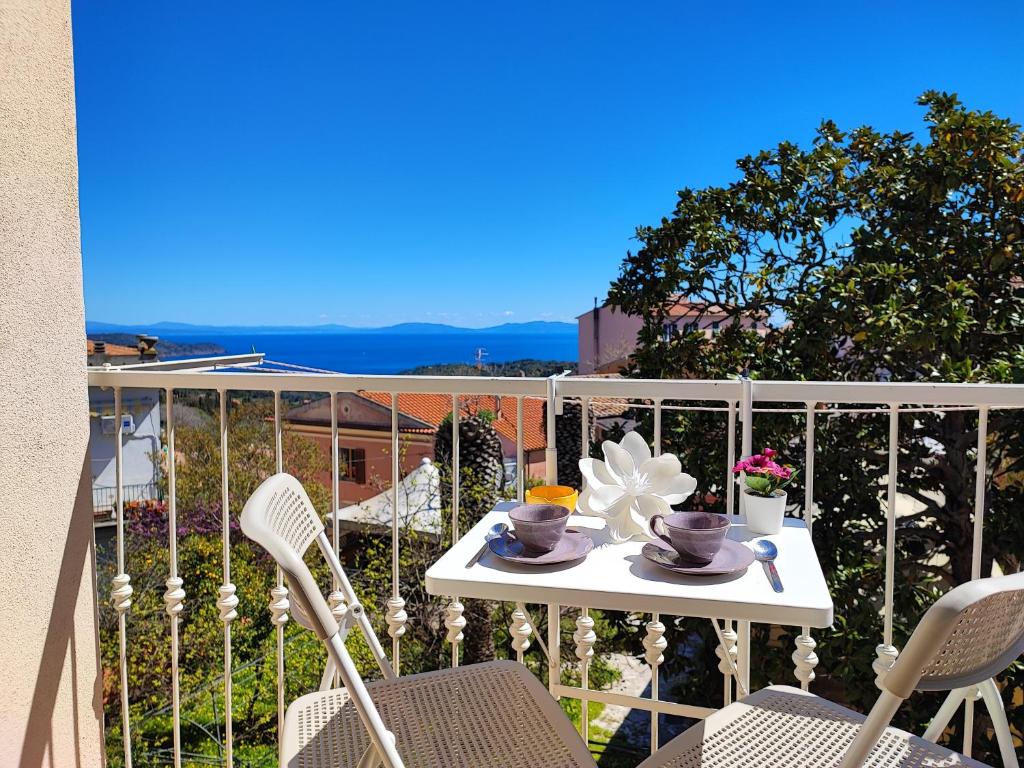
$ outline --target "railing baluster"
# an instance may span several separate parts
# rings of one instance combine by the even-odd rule
[[[288,591],[284,584],[282,569],[278,565],[275,570],[276,582],[271,591],[271,599],[269,607],[276,630],[277,704],[277,726],[279,749],[280,751],[284,729],[285,707],[285,664],[284,660],[285,628],[289,618],[288,611],[290,607],[288,599]],[[281,400],[281,390],[274,390],[274,421],[276,472],[280,473],[284,471],[283,456],[283,442]]]
[[[735,496],[736,482],[732,469],[736,462],[736,434],[737,402],[728,400],[727,431],[727,457],[725,476],[727,514],[733,515],[738,514]],[[723,675],[723,705],[732,703],[733,683],[732,670],[736,663],[736,636],[731,619],[723,621],[723,638],[730,644],[727,648],[720,643],[716,648],[716,654],[720,660],[719,669]]]
[[[516,433],[516,483],[517,499],[520,503],[524,501],[526,474],[524,451],[523,416],[523,396],[516,396],[516,420],[517,424]]]
[[[971,576],[972,580],[981,578],[985,490],[987,478],[987,453],[988,407],[980,407],[978,417],[978,433],[976,467]],[[976,695],[970,695],[965,699],[964,720],[964,731],[962,753],[969,757],[972,753]]]
[[[174,768],[181,768],[180,711],[179,646],[179,616],[183,609],[183,603],[186,595],[183,586],[183,581],[178,574],[176,525],[176,477],[175,454],[175,426],[173,408],[173,388],[168,387],[165,391],[166,409],[168,505],[167,510],[168,532],[169,575],[165,585],[164,601],[170,624],[171,660],[171,695],[173,762]]]
[[[816,402],[808,401],[806,406],[805,457],[804,463],[805,471],[804,481],[805,485],[805,496],[803,514],[809,535],[812,533],[814,518],[814,468],[815,446],[815,424]],[[795,666],[795,676],[800,682],[802,690],[808,690],[810,682],[816,678],[814,670],[818,663],[818,658],[814,651],[817,644],[811,635],[809,626],[802,626],[800,635],[795,640],[796,649],[791,656]]]
[[[594,620],[589,615],[589,608],[583,607],[576,623],[577,629],[573,636],[576,645],[575,650],[576,655],[580,662],[581,676],[581,687],[585,692],[589,687],[589,664],[594,654],[593,647],[597,639],[594,630]],[[589,734],[589,701],[585,698],[581,698],[581,714],[580,731],[584,742],[588,742]]]
[[[548,623],[547,634],[549,674],[549,691],[556,699],[560,698],[555,694],[556,687],[561,684],[561,642],[560,605],[550,603],[547,607],[547,619]]]
[[[884,609],[883,643],[876,647],[876,659],[871,666],[876,674],[876,685],[881,689],[885,676],[894,664],[899,652],[893,644],[893,602],[895,559],[895,529],[898,462],[899,416],[899,408],[897,403],[889,404],[888,474],[886,525]]]
[[[460,463],[459,459],[460,441],[460,395],[453,392],[452,400],[452,545],[459,540],[459,497]],[[467,622],[463,615],[464,607],[459,600],[459,596],[453,596],[447,612],[448,639],[451,644],[451,659],[453,669],[459,666],[459,646],[464,637],[463,632]]]
[[[580,399],[581,405],[581,459],[587,459],[590,455],[590,398],[584,397]]]
[[[223,662],[224,678],[225,764],[229,767],[233,765],[233,719],[232,696],[232,646],[231,623],[237,616],[236,608],[238,604],[235,585],[231,582],[230,553],[229,459],[227,404],[227,391],[222,388],[219,392],[222,504],[221,514],[222,530],[222,585],[219,589],[217,604],[224,627],[224,658]]]
[[[737,645],[736,664],[738,675],[737,683],[744,690],[750,691],[750,660],[751,656],[750,629],[750,621],[737,621]],[[743,456],[750,456],[753,452],[752,444],[753,394],[753,384],[750,379],[743,377],[742,382],[742,392],[741,413],[742,427],[741,452]],[[742,493],[740,496],[740,512],[745,512]]]
[[[664,660],[663,652],[667,647],[667,642],[663,636],[666,630],[665,626],[660,620],[659,614],[654,613],[650,622],[646,624],[646,631],[643,643],[645,650],[645,658],[651,669],[652,678],[651,683],[651,701],[656,701],[660,700],[659,689],[659,674],[660,666]],[[650,747],[651,754],[655,753],[659,745],[659,732],[658,713],[656,709],[651,712]]]
[[[557,484],[557,463],[556,386],[556,376],[547,378],[546,419],[545,472],[545,483],[549,485]]]
[[[337,393],[333,391],[330,394],[331,424],[331,437],[332,515],[332,543],[335,555],[340,560],[341,553],[340,544],[340,522],[339,518],[340,502],[339,490],[340,478],[340,455],[337,410]],[[347,607],[344,596],[337,578],[332,575],[332,590],[328,597],[328,602],[335,619],[340,623],[347,611]],[[334,686],[338,687],[341,683],[340,672],[335,668],[333,679]]]
[[[404,608],[405,602],[400,595],[399,572],[399,513],[398,508],[399,498],[398,491],[401,480],[399,432],[398,427],[398,394],[391,393],[391,453],[392,469],[391,502],[392,509],[391,544],[392,596],[386,601],[386,618],[389,634],[392,639],[392,666],[396,675],[400,675],[400,641],[406,630],[407,614]]]
[[[663,637],[665,630],[658,613],[653,613],[651,622],[646,625],[646,634],[643,644],[647,650],[645,656],[651,668],[652,677],[651,682],[651,700],[656,701],[660,700],[659,681],[659,669],[663,659],[661,652],[667,644]],[[660,456],[662,452],[662,399],[655,399],[653,408],[654,436],[653,456]],[[659,741],[659,724],[657,711],[652,711],[650,726],[650,747],[652,755],[657,749]]]
[[[131,606],[132,589],[129,576],[126,572],[124,548],[125,544],[124,527],[123,482],[123,443],[122,390],[118,386],[114,391],[114,405],[116,425],[115,462],[116,492],[116,554],[118,574],[112,579],[112,588],[111,599],[118,616],[120,695],[122,714],[122,734],[125,768],[132,768],[132,759],[128,686],[126,613]]]
[[[531,645],[530,638],[533,630],[526,612],[518,605],[514,609],[511,618],[511,623],[509,627],[509,631],[512,638],[512,647],[516,652],[518,662],[523,664],[525,652]]]

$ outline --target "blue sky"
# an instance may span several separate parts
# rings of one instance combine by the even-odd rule
[[[676,189],[731,181],[736,158],[787,138],[805,143],[825,116],[845,127],[868,123],[882,130],[923,128],[914,98],[929,87],[957,91],[968,104],[1024,121],[1024,83],[1020,67],[1023,3],[628,3],[582,2],[310,3],[110,2],[74,0],[73,11],[86,304],[88,319],[135,324],[168,320],[220,324],[345,324],[371,326],[410,320],[473,326],[538,319],[570,320],[605,295],[638,225],[655,223],[673,209]]]

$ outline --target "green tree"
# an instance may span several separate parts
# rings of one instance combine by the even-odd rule
[[[1024,140],[1019,125],[993,114],[967,109],[954,95],[928,91],[918,102],[926,109],[927,141],[899,131],[884,134],[866,126],[847,132],[825,121],[808,150],[787,142],[737,161],[740,177],[729,186],[680,190],[674,213],[656,226],[637,229],[641,249],[628,255],[609,293],[612,304],[645,320],[630,372],[641,377],[726,377],[746,371],[755,379],[1022,382],[1024,378]],[[884,541],[884,517],[879,500],[886,471],[887,421],[884,414],[819,419],[815,495],[821,511],[813,533],[837,606],[837,631],[823,638],[820,673],[831,692],[864,709],[874,700],[869,663],[881,633],[877,602],[885,570],[875,556]],[[900,419],[899,489],[923,505],[923,511],[898,519],[896,612],[898,645],[937,592],[970,578],[977,413],[958,410],[907,415]],[[1022,420],[1018,411],[1002,410],[990,414],[989,456],[993,482],[988,486],[983,574],[995,563],[1007,571],[1019,570],[1024,549],[1024,519],[1020,518]],[[726,441],[723,420],[713,414],[667,415],[665,443],[706,486],[698,492],[719,491]],[[714,338],[673,328],[665,339],[671,308],[680,300],[724,310],[733,319],[769,324],[764,336],[729,323]],[[799,457],[803,454],[803,418],[784,415],[759,415],[754,425],[756,446],[771,445]],[[908,712],[904,724],[917,729],[938,704],[933,698]],[[1010,708],[1024,676],[1012,673],[1003,696]],[[1024,728],[1024,708],[1010,711],[1017,730]]]

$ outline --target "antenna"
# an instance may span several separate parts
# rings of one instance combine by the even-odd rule
[[[477,370],[483,370],[483,358],[489,355],[486,349],[482,347],[478,347],[475,351],[475,356],[476,366]]]

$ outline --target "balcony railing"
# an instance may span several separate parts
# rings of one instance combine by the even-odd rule
[[[121,499],[123,503],[153,500],[160,500],[159,487],[155,482],[124,485],[121,490]],[[93,508],[96,513],[111,512],[117,508],[118,490],[116,486],[94,486],[92,490],[93,494]]]
[[[677,411],[702,411],[719,415],[726,427],[727,443],[719,487],[725,489],[725,510],[738,514],[736,484],[730,470],[739,454],[750,455],[756,418],[764,414],[796,415],[805,420],[804,495],[799,511],[809,528],[815,523],[816,418],[884,418],[888,424],[888,481],[885,501],[884,591],[879,597],[885,624],[876,649],[875,672],[882,676],[898,655],[893,636],[900,413],[969,411],[978,415],[971,577],[981,577],[988,416],[991,410],[1024,408],[1024,385],[837,383],[734,380],[644,380],[571,377],[523,378],[380,376],[303,373],[90,370],[89,385],[114,389],[116,423],[120,425],[121,393],[130,388],[161,389],[165,394],[167,455],[175,456],[174,394],[183,390],[211,390],[219,393],[223,556],[222,581],[218,596],[198,595],[191,599],[215,602],[223,625],[223,764],[233,765],[232,631],[238,601],[231,569],[227,402],[231,391],[264,392],[273,396],[276,467],[283,470],[282,392],[324,393],[331,398],[332,474],[333,509],[338,509],[338,428],[335,398],[339,393],[390,392],[392,478],[399,478],[398,394],[436,393],[452,398],[452,436],[457,446],[461,398],[498,394],[516,399],[518,432],[515,489],[521,501],[526,483],[523,456],[523,401],[535,398],[545,403],[547,417],[546,480],[556,482],[556,418],[567,401],[580,404],[582,455],[590,455],[591,400],[620,399],[651,412],[655,451],[660,450],[664,414]],[[596,641],[586,606],[575,606],[580,612],[575,639],[581,688],[563,686],[560,669],[550,688],[562,696],[578,690],[583,710],[581,727],[586,737],[588,700],[637,708],[653,712],[698,717],[712,711],[706,707],[662,701],[658,689],[665,627],[657,613],[645,621],[647,660],[652,670],[651,697],[631,696],[588,688],[589,651]],[[185,603],[189,574],[178,572],[175,464],[167,466],[168,564],[165,599],[169,623],[171,710],[171,753],[175,766],[182,765],[179,663],[181,652],[178,622]],[[121,434],[116,447],[117,574],[109,587],[118,622],[121,733],[126,766],[132,763],[131,717],[128,655],[132,574],[125,573],[125,489],[121,484]],[[725,703],[733,697],[732,656],[742,686],[748,689],[752,662],[749,623],[728,622],[719,651]],[[398,554],[404,541],[397,514],[391,517],[391,596],[383,606],[397,669],[406,621]],[[285,712],[287,591],[278,570],[265,615],[276,627],[276,691],[279,732]],[[794,676],[805,689],[814,677],[818,659],[809,627],[801,627],[792,655]],[[454,598],[448,606],[446,626],[452,665],[459,665],[463,607]],[[513,615],[518,622],[512,641],[520,659],[533,626],[526,616]],[[451,490],[451,527],[458,535],[459,488],[455,481]],[[970,746],[974,704],[969,701],[965,717],[965,752]],[[651,716],[651,750],[658,744],[658,716]],[[398,509],[397,484],[393,484],[393,509]],[[334,519],[334,542],[339,542],[338,519]],[[459,478],[456,449],[452,477]],[[558,616],[559,606],[549,606],[549,616]]]

